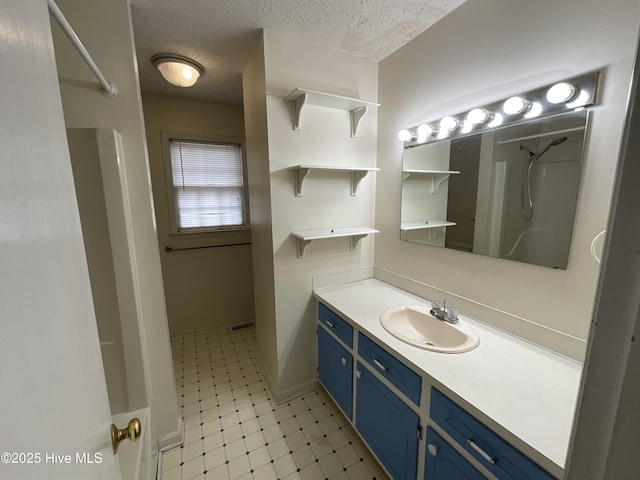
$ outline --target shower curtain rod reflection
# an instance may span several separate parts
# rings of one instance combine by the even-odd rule
[[[501,140],[498,141],[498,145],[502,145],[510,143],[518,142],[527,140],[532,139],[541,138],[549,136],[553,136],[565,133],[569,133],[573,132],[582,131],[587,127],[582,126],[578,127],[565,129],[541,133],[528,136],[520,137],[511,139]]]
[[[223,247],[242,246],[251,245],[251,242],[244,242],[242,243],[237,243],[214,245],[209,245],[190,247],[179,247],[175,248],[170,245],[164,246],[164,251],[168,253],[179,251],[196,250],[200,249],[217,248]]]
[[[117,95],[118,91],[117,87],[106,79],[77,35],[54,0],[48,0],[48,9],[65,34],[79,53],[99,82],[101,86],[101,92],[104,96],[113,97]]]

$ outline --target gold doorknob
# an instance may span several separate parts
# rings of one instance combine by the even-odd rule
[[[141,424],[138,418],[132,418],[129,422],[126,428],[120,429],[114,424],[111,425],[111,434],[113,450],[114,454],[117,453],[120,442],[127,438],[131,441],[134,442],[140,437],[141,433]]]

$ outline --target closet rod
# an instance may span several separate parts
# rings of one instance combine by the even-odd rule
[[[48,0],[48,6],[49,10],[52,15],[81,56],[98,80],[101,86],[101,93],[106,96],[111,97],[116,96],[118,92],[116,85],[108,82],[71,26],[57,5],[54,0]]]

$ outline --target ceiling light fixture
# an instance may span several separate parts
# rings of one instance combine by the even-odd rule
[[[204,71],[203,67],[195,61],[183,56],[172,54],[160,54],[152,56],[151,60],[153,64],[160,72],[166,81],[178,87],[190,87],[195,84]]]

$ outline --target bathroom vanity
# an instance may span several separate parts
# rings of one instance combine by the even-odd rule
[[[407,344],[388,333],[379,322],[381,312],[393,306],[403,305],[428,306],[427,301],[375,279],[365,280],[315,290],[314,295],[318,301],[318,374],[320,382],[389,474],[396,480],[422,479],[427,480],[478,479],[549,480],[562,477],[580,379],[581,364],[461,315],[462,320],[480,335],[480,345],[471,351],[455,354],[433,352]]]

